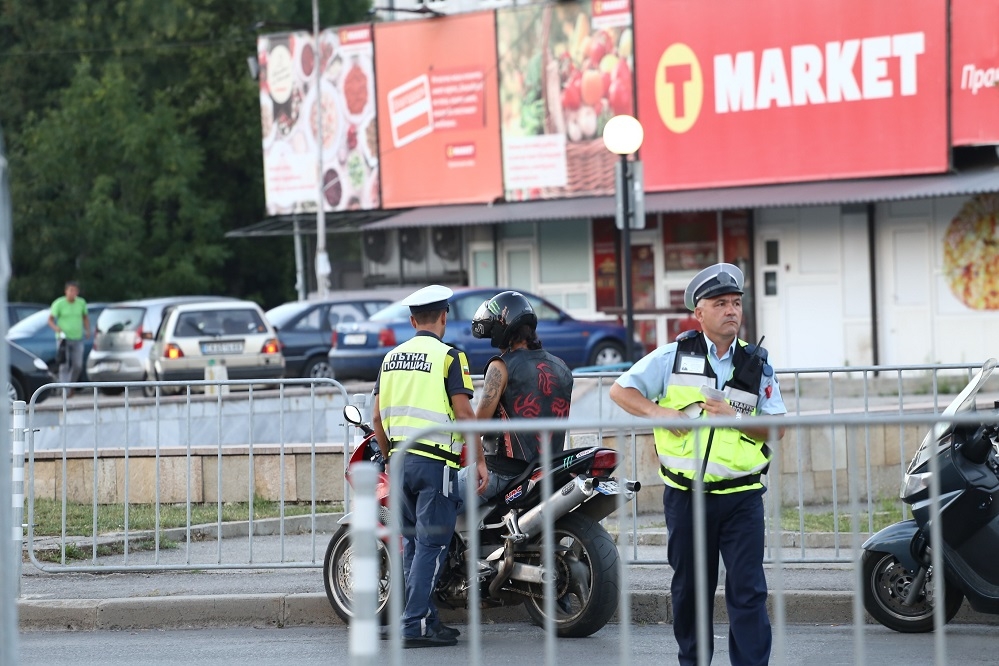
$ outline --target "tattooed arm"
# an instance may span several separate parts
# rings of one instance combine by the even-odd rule
[[[505,363],[500,359],[496,359],[488,365],[484,379],[483,392],[476,409],[476,419],[481,420],[493,419],[499,406],[501,397],[507,385],[508,373]]]

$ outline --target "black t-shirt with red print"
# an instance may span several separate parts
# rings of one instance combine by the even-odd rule
[[[573,378],[570,370],[562,360],[544,350],[517,349],[489,361],[505,363],[508,373],[506,389],[501,397],[499,411],[495,418],[513,419],[568,418],[573,384]],[[540,456],[541,450],[540,434],[532,432],[509,432],[501,439],[496,456],[487,456],[487,463],[492,471],[506,475],[516,475]],[[551,451],[555,453],[563,450],[565,441],[565,431],[552,432]]]

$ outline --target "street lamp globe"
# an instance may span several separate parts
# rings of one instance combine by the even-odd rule
[[[603,134],[603,140],[607,149],[611,152],[620,155],[631,155],[638,151],[642,144],[644,137],[644,131],[640,122],[631,115],[617,115],[608,120],[605,126]]]

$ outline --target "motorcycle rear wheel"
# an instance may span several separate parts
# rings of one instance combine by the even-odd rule
[[[591,635],[603,627],[617,610],[620,585],[619,558],[617,548],[607,532],[600,524],[583,515],[570,513],[557,521],[554,526],[557,549],[555,553],[555,626],[559,637],[583,637]],[[533,595],[526,600],[527,611],[537,626],[545,626],[543,586],[539,584],[528,584],[529,592]],[[544,562],[535,557],[531,564],[541,566]]]
[[[933,584],[932,577],[927,576],[923,591],[913,605],[907,607],[903,602],[916,573],[905,568],[893,554],[875,551],[865,551],[863,555],[864,605],[869,614],[881,624],[896,631],[906,633],[922,633],[932,631],[934,627],[934,606],[931,592]],[[947,584],[944,580],[944,602],[945,622],[949,622],[957,613],[963,601],[963,594],[955,587]]]
[[[351,582],[354,550],[351,543],[349,525],[341,525],[329,542],[324,559],[323,568],[324,585],[328,599],[335,612],[344,622],[349,624],[353,617],[352,607],[354,598]],[[376,611],[381,623],[387,625],[391,588],[391,559],[383,541],[378,541],[376,553],[379,562],[378,599]]]

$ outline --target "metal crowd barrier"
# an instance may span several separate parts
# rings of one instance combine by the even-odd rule
[[[776,447],[777,428],[861,426],[868,425],[915,425],[927,432],[935,423],[978,424],[981,416],[965,414],[945,418],[937,414],[905,415],[860,415],[844,416],[760,416],[755,423],[771,432],[767,441]],[[870,635],[878,626],[867,624],[863,601],[863,582],[859,556],[861,549],[860,520],[863,512],[860,488],[851,474],[848,503],[853,570],[853,617],[854,651],[852,663],[865,664],[866,640],[882,640]],[[368,551],[354,572],[354,582],[361,587],[360,605],[368,614],[355,616],[351,628],[351,652],[355,664],[375,664],[370,645],[377,642],[376,591],[370,588],[370,580],[378,574],[373,552]],[[393,666],[403,666],[402,618],[404,594],[402,576],[401,548],[390,548],[391,586],[388,620],[389,642],[383,643]],[[771,663],[782,665],[789,659],[786,634],[787,616],[782,548],[774,548],[771,561],[774,583],[769,595],[775,599],[772,621],[773,638]],[[618,632],[618,665],[628,666],[632,663],[630,631],[631,588],[628,582],[628,567],[636,562],[619,558],[620,586],[617,621],[601,631]],[[474,666],[482,664],[480,590],[476,584],[468,589],[467,638],[467,663]],[[708,641],[707,567],[696,567],[698,648],[698,664],[709,665]],[[554,618],[554,576],[544,576],[544,664],[553,666],[559,662]],[[551,431],[565,428],[565,422],[552,419],[505,422],[510,432],[541,432],[543,460],[551,460]],[[695,490],[704,480],[697,478],[693,498],[695,562],[707,563],[704,495]],[[934,664],[947,664],[947,631],[944,604],[938,603],[934,610]],[[542,568],[554,572],[554,521],[550,512],[544,512],[542,531]],[[476,580],[477,563],[482,554],[476,531],[469,532],[467,579]],[[931,516],[937,516],[940,509],[939,462],[935,456],[931,457]],[[614,426],[621,431],[647,426],[670,427],[671,420],[629,418]],[[401,544],[401,521],[392,518],[385,527],[385,543]],[[466,434],[483,431],[484,423],[457,422],[446,431]],[[628,512],[623,495],[618,494],[615,515],[623,534]],[[466,525],[477,525],[479,508],[477,502],[465,502]],[[774,455],[772,466],[774,478],[768,492],[780,492],[780,455]],[[389,493],[389,515],[401,516],[401,493]],[[352,526],[354,538],[371,540],[374,536],[369,525]],[[554,494],[549,465],[542,477],[542,497]],[[705,424],[727,428],[744,424],[729,417],[712,419]],[[401,486],[401,465],[389,465],[390,487]],[[373,478],[363,485],[370,496],[366,505],[370,521],[375,503]],[[934,519],[931,525],[931,543],[941,543],[941,521]],[[938,571],[944,570],[940,547],[932,550],[932,567]],[[770,520],[765,528],[772,543],[779,537],[780,525]],[[934,596],[943,600],[943,576],[934,576]],[[598,428],[600,421],[578,419],[572,425],[578,428]],[[475,465],[478,447],[468,447],[466,464]],[[443,431],[429,428],[414,434],[413,439]],[[402,443],[401,450],[409,449],[410,443]],[[618,469],[613,475],[623,476]]]
[[[82,392],[91,410],[69,410],[67,400],[61,400],[59,418],[63,425],[57,458],[62,530],[57,538],[41,539],[34,532],[38,408],[36,394],[28,406],[26,426],[14,428],[16,455],[18,436],[25,435],[28,455],[24,493],[27,506],[26,540],[32,563],[44,571],[113,571],[209,568],[313,568],[322,566],[323,533],[332,529],[316,517],[317,410],[336,423],[336,442],[345,444],[341,461],[345,470],[351,446],[360,440],[360,431],[342,421],[342,407],[349,398],[347,389],[334,380],[297,379],[267,382],[277,389],[263,390],[248,381],[51,384],[47,388],[59,396],[64,388]],[[939,393],[961,384],[976,366],[965,365],[818,368],[778,371],[788,409],[788,432],[777,451],[794,447],[796,469],[780,481],[797,488],[767,493],[767,519],[780,525],[782,512],[797,510],[798,528],[783,530],[768,542],[767,560],[773,562],[778,545],[784,547],[784,562],[851,563],[855,553],[837,518],[820,548],[804,525],[810,508],[804,492],[805,435],[808,428],[827,431],[832,515],[841,515],[843,474],[851,485],[862,478],[863,532],[873,532],[878,499],[903,508],[891,493],[878,493],[871,485],[871,428],[898,428],[898,479],[908,461],[903,442],[903,421],[895,420],[891,426],[872,422],[855,423],[849,431],[840,416],[891,414],[900,416],[913,408],[932,413],[940,411]],[[118,558],[97,555],[104,539],[96,516],[107,506],[99,495],[100,448],[109,443],[100,436],[103,416],[111,409],[124,410],[124,433],[130,433],[130,420],[146,420],[144,428],[155,427],[155,440],[144,448],[153,451],[155,470],[154,527],[138,535],[130,522],[132,446],[126,434],[121,475],[123,522],[116,536],[123,552]],[[277,420],[281,438],[267,444],[254,442],[252,426],[246,444],[249,469],[244,539],[223,539],[229,523],[222,520],[223,453],[228,432],[223,418]],[[577,383],[596,380],[598,386],[584,412],[601,417],[590,421],[573,417],[566,423],[571,433],[596,432],[598,442],[613,440],[630,467],[618,471],[631,478],[640,478],[638,433],[651,433],[651,421],[635,420],[615,408],[603,390],[618,373],[576,373]],[[311,540],[308,552],[290,556],[285,550],[286,460],[291,444],[283,439],[286,424],[297,418],[313,428],[296,445],[308,448],[311,515],[304,519]],[[176,432],[186,465],[185,525],[173,537],[183,548],[161,548],[161,414],[169,406],[182,422]],[[199,528],[191,522],[192,425],[198,420],[202,436],[214,440],[203,446],[215,453],[216,520]],[[67,534],[69,459],[82,454],[71,447],[82,447],[90,461],[92,529],[85,539]],[[276,448],[279,459],[279,517],[273,521],[254,520],[254,455],[261,445]],[[621,542],[630,544],[629,564],[665,565],[664,551],[639,551],[635,507],[620,531]],[[92,412],[93,436],[68,439],[69,427],[82,419],[85,411]],[[267,537],[269,553],[254,547],[265,524],[276,523],[277,543]],[[40,561],[37,547],[54,544],[59,553],[58,562]],[[306,401],[310,413],[296,416],[285,409],[287,400]],[[193,554],[193,543],[202,538],[215,542],[214,553]],[[118,400],[98,400],[99,389],[118,388],[124,392]],[[266,399],[280,401],[280,409],[257,414],[254,407]],[[75,562],[66,557],[67,547],[88,551],[90,556]],[[351,511],[352,488],[343,484],[344,511]],[[137,552],[131,546],[140,539],[151,552]],[[364,413],[367,396],[353,397]],[[815,418],[823,414],[832,418],[821,427]],[[207,391],[213,395],[199,398],[194,391]],[[144,411],[140,418],[132,414],[142,404]],[[772,486],[778,480],[772,468],[769,478]],[[809,417],[791,425],[792,416]],[[842,461],[842,448],[853,458]],[[207,427],[213,409],[216,420]],[[234,545],[246,541],[243,551]]]

